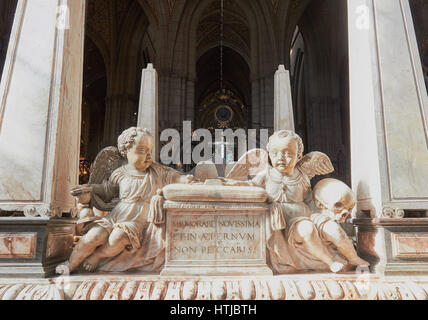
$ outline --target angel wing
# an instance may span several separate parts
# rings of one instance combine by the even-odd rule
[[[106,180],[108,180],[113,171],[120,167],[125,161],[121,156],[119,152],[117,147],[106,147],[98,154],[93,164],[92,169],[89,180],[89,184],[102,184]]]
[[[240,180],[244,177],[246,181],[249,176],[254,176],[268,167],[269,162],[269,158],[268,154],[265,150],[261,149],[252,149],[242,156],[238,161],[227,174],[225,178]]]
[[[335,170],[331,162],[329,157],[325,154],[321,152],[312,152],[307,154],[306,154],[298,164],[297,167],[311,179],[317,175],[323,175],[331,173]]]
[[[219,176],[218,171],[215,164],[211,161],[203,161],[199,163],[198,163],[196,167],[194,169],[193,175],[199,180],[203,182],[208,179],[217,179]]]
[[[92,169],[89,180],[89,185],[94,184],[102,184],[109,179],[110,176],[113,172],[115,170],[124,164],[126,160],[122,158],[117,147],[107,147],[102,150],[97,156],[93,164]],[[105,202],[101,197],[94,193],[92,193],[91,202],[91,206],[103,212],[111,211],[115,207],[119,200],[118,198],[114,198],[109,202]]]

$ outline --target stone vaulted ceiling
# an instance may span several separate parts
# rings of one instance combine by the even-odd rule
[[[224,30],[223,34],[224,44],[239,52],[242,55],[248,58],[250,54],[250,31],[248,26],[248,22],[242,10],[234,0],[224,0]],[[198,56],[200,56],[210,49],[220,45],[221,39],[221,8],[220,1],[214,1],[211,5],[206,8],[203,14],[197,30],[197,40],[198,38],[197,48]]]

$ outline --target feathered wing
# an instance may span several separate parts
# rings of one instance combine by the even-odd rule
[[[117,147],[106,147],[98,154],[93,164],[92,169],[89,180],[89,184],[102,184],[103,182],[108,180],[110,176],[113,172],[115,170],[121,166],[125,160],[121,156],[119,152]]]
[[[106,183],[113,172],[114,171],[121,166],[126,163],[126,160],[122,158],[117,147],[106,147],[98,154],[93,164],[92,169],[89,180],[89,184],[102,184]],[[110,202],[106,202],[103,198],[96,194],[92,193],[91,205],[99,210],[104,211],[102,212],[111,211],[115,207],[118,202],[118,198],[113,198]]]
[[[248,176],[256,176],[260,172],[264,170],[268,167],[269,162],[269,158],[268,154],[265,150],[261,149],[252,149],[242,156],[235,164],[225,178],[239,180],[243,178],[247,179]]]
[[[334,168],[331,162],[329,157],[325,154],[321,152],[312,152],[307,154],[306,154],[298,164],[297,167],[311,179],[317,175],[325,175],[333,172]]]
[[[210,179],[217,179],[219,176],[218,171],[215,164],[211,161],[203,161],[199,163],[198,163],[196,167],[194,168],[193,173],[196,179],[200,180],[201,182],[205,182],[205,180]]]

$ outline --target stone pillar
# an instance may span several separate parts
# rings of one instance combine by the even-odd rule
[[[150,130],[153,135],[155,141],[155,145],[153,151],[153,155],[156,161],[160,160],[159,159],[159,135],[158,112],[159,107],[158,104],[158,78],[156,70],[153,68],[153,64],[148,64],[147,68],[143,70],[141,84],[141,91],[139,107],[138,118],[138,126],[146,128]]]
[[[0,235],[4,236],[6,231],[11,247],[0,249],[0,271],[20,273],[20,267],[23,273],[43,274],[42,261],[45,272],[49,272],[58,261],[65,260],[73,241],[72,228],[64,220],[52,218],[75,210],[75,200],[70,194],[70,188],[78,184],[82,83],[85,7],[85,1],[65,0],[19,0],[16,13],[3,75],[0,86],[0,210],[12,212],[23,212],[26,218],[0,218]],[[10,267],[8,260],[13,264],[14,259],[22,259],[14,268]],[[14,245],[22,251],[22,256],[13,249]]]
[[[291,88],[290,76],[289,71],[285,69],[284,65],[280,65],[278,69],[275,74],[274,113],[274,131],[283,130],[295,130],[294,121]]]
[[[259,83],[258,79],[254,76],[252,76],[252,78],[251,83],[252,87],[251,116],[251,118],[249,122],[249,128],[256,129],[262,128],[261,124],[260,119],[260,99],[259,92],[260,90]]]
[[[195,81],[193,76],[192,79],[188,79],[186,82],[186,103],[185,118],[184,120],[193,122],[195,119]]]
[[[273,72],[262,76],[252,76],[252,98],[251,121],[251,127],[255,129],[261,128],[262,129],[267,129],[273,133],[274,125],[274,96],[275,88]]]
[[[104,135],[103,146],[116,146],[119,135],[125,130],[132,126],[137,126],[137,117],[136,106],[138,103],[138,98],[129,94],[113,94],[106,97],[106,110],[104,130]]]
[[[422,218],[416,220],[409,217],[420,215],[428,208],[428,156],[427,137],[428,100],[424,87],[422,69],[408,0],[348,0],[350,84],[350,122],[352,169],[352,184],[358,199],[357,210],[360,214],[366,212],[372,218],[355,220],[358,227],[358,244],[360,253],[372,262],[377,272],[428,272],[428,263],[416,260],[427,257],[428,243],[428,222]]]

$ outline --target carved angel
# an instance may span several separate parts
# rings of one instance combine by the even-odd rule
[[[284,177],[292,177],[301,174],[301,180],[308,187],[310,187],[310,180],[317,175],[325,175],[334,171],[333,166],[328,156],[321,152],[312,152],[303,156],[303,145],[300,138],[296,135],[294,140],[297,144],[297,149],[293,148],[293,142],[287,141],[283,141],[279,148],[274,148],[274,138],[280,138],[280,134],[285,135],[284,130],[271,137],[268,147],[269,153],[262,149],[254,149],[249,151],[238,160],[227,173],[226,178],[236,180],[245,180],[249,177],[260,176],[251,182],[255,184],[260,184],[260,179],[270,167],[275,169]],[[235,184],[231,181],[228,181],[228,184]],[[293,149],[290,153],[289,148]],[[236,184],[240,184],[238,181]]]
[[[310,218],[312,213],[310,206],[312,198],[310,179],[317,175],[332,173],[334,169],[328,156],[320,152],[313,152],[303,156],[304,147],[301,139],[294,131],[282,130],[271,136],[267,147],[268,153],[261,150],[252,151],[240,159],[229,174],[228,178],[232,178],[237,176],[256,175],[253,179],[246,182],[226,179],[225,183],[229,185],[250,185],[262,187],[267,191],[271,205],[269,217],[270,223],[267,233],[267,244],[270,262],[273,269],[278,273],[289,273],[298,270],[316,270],[320,271],[329,270],[335,272],[342,270],[346,262],[328,249],[319,237],[316,227]],[[253,157],[257,158],[257,154],[260,161],[254,161]],[[268,154],[271,163],[268,163]]]
[[[108,259],[119,260],[107,267],[102,266],[104,271],[125,271],[135,265],[141,266],[152,262],[163,254],[162,239],[162,232],[150,223],[149,216],[151,198],[156,195],[158,190],[168,184],[175,183],[192,183],[193,177],[189,176],[183,176],[179,172],[156,163],[152,161],[153,138],[147,129],[134,127],[124,131],[118,139],[118,148],[111,147],[103,150],[96,159],[89,186],[80,186],[72,190],[72,194],[85,203],[85,210],[81,210],[79,224],[86,223],[82,231],[83,235],[74,248],[69,260],[66,264],[70,272],[74,271],[83,261],[83,267],[88,271],[95,271],[101,263],[110,263]],[[126,251],[140,253],[136,261],[129,259],[121,259],[121,254]],[[65,268],[59,267],[58,273]],[[92,206],[94,213],[90,212]]]

